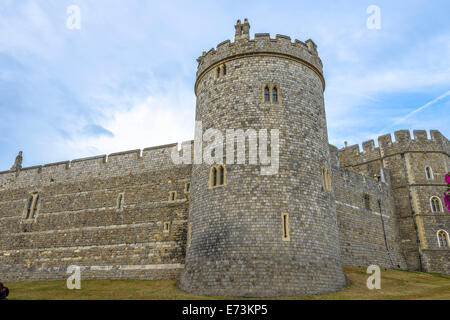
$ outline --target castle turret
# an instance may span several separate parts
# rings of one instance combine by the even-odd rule
[[[241,129],[247,133],[249,144],[252,136],[251,132],[271,131],[269,149],[273,162],[276,155],[275,130],[279,130],[278,170],[264,175],[261,153],[262,147],[260,134],[257,156],[246,143],[245,164],[230,164],[228,156],[235,156],[235,150],[218,153],[214,150],[214,157],[219,159],[216,164],[198,163],[193,165],[190,198],[187,253],[185,267],[179,285],[180,289],[201,294],[230,296],[273,297],[324,293],[344,288],[346,280],[342,270],[334,198],[328,178],[330,159],[323,94],[325,85],[316,45],[310,40],[305,43],[279,34],[272,40],[268,34],[256,34],[254,39],[249,39],[249,25],[246,19],[243,25],[237,21],[235,43],[226,40],[197,59],[199,63],[195,88],[197,98],[196,121],[201,121],[203,132],[216,129],[225,135],[228,129]],[[212,150],[203,142],[203,157]],[[195,136],[198,147],[201,137]],[[227,140],[227,145],[234,146],[234,142]]]
[[[243,24],[242,25],[240,20],[237,20],[237,22],[235,26],[235,41],[243,39],[243,40],[247,40],[249,39],[249,35],[250,25],[248,21],[248,19],[245,19]]]

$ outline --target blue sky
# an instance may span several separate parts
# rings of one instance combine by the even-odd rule
[[[437,129],[450,138],[450,42],[449,1],[261,1],[172,1],[102,0],[88,1],[74,0],[34,1],[0,0],[0,171],[10,169],[18,150],[24,151],[24,166],[28,166],[193,139],[195,100],[193,89],[198,56],[224,40],[233,39],[235,20],[247,17],[251,25],[250,33],[284,34],[303,41],[312,38],[318,46],[327,84],[325,99],[330,142],[342,148],[344,139],[352,145],[400,129]],[[365,24],[370,15],[365,11],[370,4],[381,8],[381,30],[369,30]],[[81,29],[67,29],[66,23],[69,16],[67,9],[72,4],[81,8]]]

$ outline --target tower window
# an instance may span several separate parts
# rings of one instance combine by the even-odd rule
[[[331,181],[329,172],[328,168],[323,168],[322,171],[322,180],[324,189],[330,191],[332,190],[331,185]]]
[[[29,219],[31,213],[31,209],[33,204],[34,198],[35,197],[31,196],[30,195],[27,207],[25,219]]]
[[[218,187],[223,186],[226,184],[226,169],[224,165],[218,165],[220,166],[215,166],[211,167],[210,172],[210,179],[209,184],[210,188]]]
[[[287,213],[282,213],[281,216],[282,222],[281,220],[282,226],[282,240],[285,241],[290,241],[289,222],[289,214]]]
[[[432,212],[440,212],[442,211],[440,199],[437,197],[432,197],[430,201],[431,201],[431,206]]]
[[[212,176],[213,174],[212,181],[212,185],[214,188],[217,184],[217,169],[214,167],[212,170]]]
[[[268,87],[266,86],[264,89],[264,101],[266,102],[270,102],[270,92]]]
[[[169,202],[174,202],[176,200],[177,192],[175,191],[170,191],[169,194]]]
[[[434,179],[433,174],[431,167],[427,166],[425,169],[426,174],[426,178],[429,180],[430,180]]]
[[[219,79],[221,75],[222,76],[225,76],[227,73],[227,68],[226,64],[222,64],[216,67],[215,75],[215,79]]]
[[[191,244],[191,235],[192,229],[192,225],[191,221],[188,225],[188,229],[187,242],[187,247],[189,248]]]
[[[189,182],[185,184],[184,194],[185,193],[190,193],[190,183]]]
[[[275,86],[272,90],[272,96],[273,100],[272,98],[273,103],[277,103],[278,101],[278,90]]]
[[[220,165],[218,170],[219,172],[219,185],[223,185],[224,183],[224,168],[221,166]]]
[[[443,230],[441,230],[437,232],[438,242],[439,247],[449,247],[449,236],[447,232]]]
[[[366,210],[371,210],[370,203],[370,196],[368,194],[364,194],[363,197],[364,205]]]
[[[281,100],[279,85],[278,84],[270,83],[264,83],[262,87],[262,93],[263,97],[262,98],[262,103],[279,104]]]
[[[34,219],[36,217],[38,205],[39,203],[39,197],[38,193],[35,197],[34,205],[33,208],[32,213],[32,217],[30,218]]]
[[[124,193],[120,193],[117,198],[117,203],[116,208],[119,210],[123,210],[123,205]]]
[[[164,233],[169,233],[170,229],[170,222],[164,222],[163,229]]]
[[[25,220],[34,219],[37,215],[39,207],[39,196],[36,192],[35,194],[31,195],[27,203],[27,205],[25,211]]]

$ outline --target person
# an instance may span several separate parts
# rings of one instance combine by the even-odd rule
[[[0,300],[8,300],[7,297],[9,295],[9,291],[8,287],[5,287],[0,281]]]

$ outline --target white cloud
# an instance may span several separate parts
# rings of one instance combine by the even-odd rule
[[[0,159],[9,157],[20,147],[24,150],[30,165],[183,141],[193,138],[195,100],[192,85],[195,75],[195,58],[221,41],[233,37],[235,19],[248,17],[252,26],[251,33],[260,32],[282,33],[298,39],[312,38],[319,45],[319,53],[323,61],[327,85],[325,96],[330,142],[341,144],[344,140],[360,142],[386,127],[386,133],[393,130],[395,122],[428,101],[415,102],[410,97],[418,93],[425,99],[432,99],[450,89],[450,35],[444,2],[430,6],[420,3],[404,4],[382,1],[382,30],[376,31],[366,29],[366,5],[337,3],[290,3],[291,10],[277,11],[275,3],[263,1],[256,6],[250,3],[240,4],[240,16],[225,3],[207,2],[193,4],[177,3],[143,3],[137,0],[127,2],[126,8],[118,1],[77,1],[82,10],[82,30],[75,31],[66,29],[67,4],[57,0],[41,3],[29,0],[19,1],[3,0],[0,6],[0,57],[4,54],[2,77],[10,86],[1,97],[10,120],[21,119],[20,123],[40,124],[31,140],[17,124],[2,133],[8,137],[2,145]],[[424,111],[407,118],[404,127],[424,128],[430,111],[444,110],[445,99],[437,102]],[[95,134],[101,127],[111,132],[114,136]],[[396,107],[388,100],[395,95]],[[436,122],[436,129],[446,126]],[[221,11],[220,16],[210,14]],[[10,61],[18,61],[14,67]],[[443,124],[449,120],[439,119]]]
[[[171,143],[180,142],[193,139],[195,97],[191,89],[179,84],[171,86],[167,93],[157,92],[140,101],[136,101],[129,109],[117,109],[97,123],[107,130],[113,133],[113,137],[105,135],[93,136],[77,135],[68,142],[63,142],[61,147],[66,149],[68,153],[81,155],[104,154],[134,149],[138,149]]]
[[[63,46],[63,43],[59,35],[64,28],[55,25],[55,21],[50,19],[47,13],[39,5],[32,1],[25,1],[12,10],[18,10],[11,14],[5,14],[6,9],[0,15],[0,51],[9,52],[19,55],[24,54],[33,54],[47,59],[51,59],[58,55]]]
[[[350,54],[360,55],[361,63],[356,64],[349,63],[347,58],[337,55],[324,62],[328,71],[327,88],[325,93],[328,123],[331,142],[341,145],[345,139],[357,143],[397,129],[398,119],[403,119],[402,123],[406,128],[423,129],[428,128],[429,122],[425,117],[418,119],[411,119],[417,113],[409,114],[414,110],[419,108],[421,104],[406,104],[400,107],[393,108],[388,98],[393,95],[399,96],[424,95],[434,94],[438,91],[444,92],[449,89],[450,79],[450,60],[446,59],[450,54],[450,34],[434,34],[434,36],[426,40],[393,50],[392,44],[383,48],[384,41],[374,43],[374,52],[370,53],[371,47],[355,49],[358,43],[346,42]],[[443,97],[427,107],[438,108]],[[373,54],[380,54],[384,51],[379,58]]]

